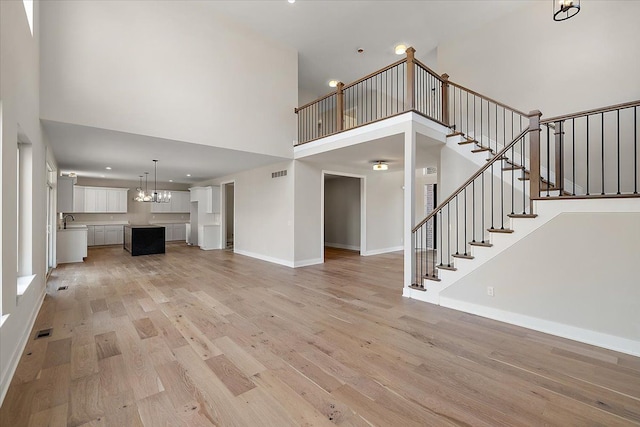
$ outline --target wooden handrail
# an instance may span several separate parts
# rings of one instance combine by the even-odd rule
[[[326,99],[334,95],[337,95],[338,91],[337,90],[335,91],[330,93],[322,97],[308,103],[302,106],[293,109],[296,114],[301,110]]]
[[[449,82],[450,85],[466,91],[487,101],[497,104],[497,105],[514,112],[522,116],[526,117],[530,117],[530,114],[525,113],[493,99],[474,91],[454,82],[450,81]]]
[[[381,69],[374,72],[351,83],[345,85],[343,89],[344,90],[345,90],[362,82],[366,80],[391,69],[407,61],[406,57],[402,59]]]
[[[420,61],[416,59],[414,59],[414,62],[430,74],[442,82],[444,82],[443,78],[440,76],[438,74],[423,63]]]
[[[432,218],[459,194],[469,185],[492,165],[497,161],[502,159],[503,155],[529,132],[535,130],[528,127],[517,136],[489,161],[460,186],[446,199],[442,202],[428,215],[412,229],[412,233],[414,233],[423,225]]]
[[[640,100],[629,102],[596,109],[583,111],[581,112],[563,115],[541,120],[540,124],[547,124],[574,118],[586,116],[613,111],[621,109],[633,107],[640,106]]]

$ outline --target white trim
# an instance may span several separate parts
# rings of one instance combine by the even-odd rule
[[[242,250],[240,249],[234,248],[234,253],[236,254],[243,255],[249,257],[254,258],[276,264],[282,265],[287,267],[294,268],[295,266],[294,262],[264,255]],[[300,261],[300,263],[304,263],[306,261]]]
[[[354,250],[359,250],[362,256],[366,250],[366,175],[355,174],[351,173],[325,170],[321,170],[321,203],[320,212],[321,216],[320,221],[320,250],[322,263],[324,263],[324,253],[325,241],[324,237],[325,231],[324,227],[325,185],[325,175],[331,175],[347,177],[360,179],[360,247]]]
[[[326,247],[336,248],[341,249],[357,251],[360,251],[360,246],[352,245],[347,245],[339,243],[335,243],[325,242],[324,245]]]
[[[526,328],[585,343],[636,356],[640,356],[640,342],[633,340],[565,324],[484,306],[472,303],[464,302],[449,298],[440,296],[440,305],[446,307]]]
[[[320,258],[315,258],[317,259],[311,259],[299,261],[294,262],[294,268],[304,267],[308,266],[322,264],[324,259]]]
[[[376,255],[393,252],[401,251],[405,250],[403,245],[400,246],[392,247],[372,250],[363,252],[362,255],[365,256],[371,256]]]
[[[31,331],[35,323],[36,318],[44,301],[46,286],[42,290],[42,294],[39,298],[39,303],[34,304],[34,307],[29,317],[29,320],[23,333],[21,341],[16,348],[7,365],[7,369],[0,376],[0,404],[2,403],[5,397],[12,379],[14,375],[21,357],[28,341],[31,336]],[[5,327],[11,315],[7,315],[4,319],[1,327]]]
[[[234,244],[235,246],[236,232],[235,226],[236,224],[235,220],[236,210],[236,179],[225,181],[219,182],[220,190],[220,204],[221,208],[220,219],[220,235],[221,249],[226,249],[227,244],[226,229],[226,185],[233,184],[234,189],[233,212],[234,219],[233,230]]]
[[[17,279],[17,297],[19,297],[23,296],[34,281],[36,277],[35,273],[34,275],[19,276]]]

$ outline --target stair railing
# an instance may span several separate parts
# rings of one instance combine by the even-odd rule
[[[488,240],[488,234],[493,232],[506,233],[513,232],[506,225],[507,217],[531,217],[530,193],[529,186],[533,181],[525,180],[525,153],[537,151],[532,147],[539,144],[539,112],[528,113],[529,125],[504,146],[484,165],[412,229],[415,267],[413,289],[426,290],[423,283],[424,279],[439,281],[437,269],[455,270],[453,258],[473,258],[470,254],[470,246],[491,246]],[[537,172],[533,166],[528,174],[533,175]]]
[[[533,195],[534,199],[564,198],[637,197],[640,184],[638,170],[638,149],[640,145],[638,131],[638,112],[640,100],[597,109],[545,119],[541,121],[541,191],[539,196]]]
[[[454,82],[448,82],[449,89],[448,98],[448,118],[449,126],[456,132],[466,136],[468,140],[475,142],[480,147],[484,147],[496,152],[513,140],[515,136],[528,126],[529,115],[484,95],[478,93]]]

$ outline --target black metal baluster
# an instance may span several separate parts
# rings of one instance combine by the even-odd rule
[[[472,183],[472,242],[476,242],[475,235],[476,237],[475,224],[475,180],[473,180]]]
[[[514,207],[515,199],[514,201],[515,195],[514,191],[515,185],[515,176],[516,172],[515,169],[512,169],[511,172],[512,183],[511,188],[512,195],[511,200],[511,214],[515,214]],[[514,151],[515,143],[511,148],[511,155],[510,157],[512,166],[510,167],[515,167],[515,162]]]
[[[605,168],[604,163],[605,159],[604,146],[604,113],[601,113],[601,168],[602,182],[601,195],[605,195]]]
[[[482,239],[481,243],[485,243],[485,238],[484,240],[485,234],[485,199],[484,194],[485,190],[484,179],[484,170],[481,174],[481,200],[482,206],[481,210],[482,220],[481,227]]]
[[[575,197],[576,177],[575,179],[576,172],[575,151],[575,118],[572,118],[572,160],[573,164],[572,169],[572,173],[573,189],[572,193]]]
[[[459,224],[458,226],[459,220],[458,199],[458,195],[456,195],[456,223],[455,221],[456,227],[456,255],[459,255]]]
[[[450,208],[451,202],[447,203],[447,240],[448,244],[447,251],[447,258],[448,262],[447,266],[451,268],[451,258],[450,256],[451,252],[450,239],[451,235],[450,228]]]
[[[617,194],[619,195],[621,194],[620,181],[620,111],[618,108],[617,113]]]
[[[443,244],[442,225],[443,221],[442,216],[442,211],[441,209],[438,213],[440,216],[440,220],[438,221],[440,225],[440,244],[439,248],[440,256],[440,266],[443,266],[443,252],[444,252],[443,248]]]
[[[464,189],[464,253],[465,257],[467,254],[467,242],[468,244],[467,235],[467,205],[468,201],[467,196],[467,185]]]
[[[586,118],[586,173],[586,195],[590,195],[589,189],[590,185],[589,175],[589,151],[590,153],[589,146],[589,141],[590,137],[589,128],[589,115],[587,115]]]

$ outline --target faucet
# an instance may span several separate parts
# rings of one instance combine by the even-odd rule
[[[68,214],[63,217],[64,229],[68,228],[67,227],[67,219],[70,217],[73,222],[75,219],[73,215],[69,214]]]

